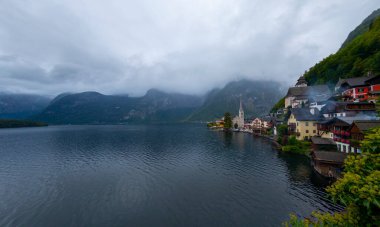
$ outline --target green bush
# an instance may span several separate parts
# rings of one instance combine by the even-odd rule
[[[327,190],[334,202],[347,206],[343,212],[338,212],[333,214],[321,212],[313,212],[311,218],[307,219],[300,219],[294,215],[291,215],[290,220],[284,226],[380,226],[380,138],[380,128],[376,128],[369,131],[362,143],[363,154],[359,155],[351,155],[346,158],[345,163],[345,172],[343,177],[330,186]]]
[[[295,136],[290,136],[288,139],[287,144],[281,148],[283,152],[301,154],[306,154],[310,152],[310,142],[304,141],[300,141],[295,138]]]

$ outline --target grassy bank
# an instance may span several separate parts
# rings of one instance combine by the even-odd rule
[[[307,141],[301,141],[297,140],[294,136],[290,136],[288,139],[287,144],[283,146],[282,147],[282,151],[287,153],[304,154],[306,155],[310,153],[311,145],[311,143]]]

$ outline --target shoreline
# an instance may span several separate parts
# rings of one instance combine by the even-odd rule
[[[274,144],[274,145],[277,150],[281,150],[282,146],[282,145],[278,143],[274,137],[269,136],[256,133],[251,132],[253,131],[247,130],[231,130],[231,132],[236,133],[246,133],[250,134],[254,136],[261,137],[265,139],[270,141],[270,142]],[[224,129],[222,128],[209,128],[209,130],[214,131],[224,131]]]

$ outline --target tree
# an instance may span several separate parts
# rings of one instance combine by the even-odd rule
[[[277,135],[278,137],[277,142],[283,145],[286,143],[288,131],[288,125],[284,124],[282,124],[277,126]]]
[[[232,127],[232,123],[231,114],[228,112],[227,111],[224,115],[224,128],[227,129],[231,129]]]
[[[363,154],[359,155],[349,155],[345,161],[345,172],[344,176],[327,189],[327,190],[334,202],[338,202],[346,206],[345,210],[334,214],[317,212],[312,213],[313,219],[298,219],[295,215],[291,215],[290,221],[284,225],[299,226],[380,226],[380,127],[372,129],[368,132],[361,144]]]

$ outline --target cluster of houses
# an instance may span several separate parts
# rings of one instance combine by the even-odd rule
[[[233,129],[236,131],[249,132],[249,133],[262,134],[268,134],[271,129],[273,129],[274,125],[273,117],[268,116],[260,118],[260,117],[255,118],[249,121],[246,120],[244,111],[241,99],[240,102],[240,106],[239,111],[237,116],[233,117],[232,122]],[[211,128],[223,128],[224,124],[224,118],[220,118],[222,119],[214,121]]]
[[[312,155],[314,168],[322,175],[332,177],[339,177],[341,168],[344,160],[348,153],[361,153],[360,145],[360,141],[364,139],[365,132],[372,128],[380,126],[380,119],[377,114],[376,107],[376,103],[380,96],[380,75],[375,76],[369,73],[368,75],[361,77],[345,79],[339,79],[333,92],[327,85],[320,85],[308,86],[307,82],[303,76],[300,77],[294,87],[290,87],[285,98],[285,106],[274,114],[260,118],[256,118],[250,121],[245,121],[243,107],[240,100],[239,115],[233,118],[233,129],[257,134],[265,134],[272,133],[276,137],[278,133],[277,126],[286,124],[288,129],[288,136],[294,136],[298,140],[304,140],[311,141],[313,150]],[[219,121],[219,125],[223,125],[223,119]]]
[[[327,85],[308,86],[305,78],[301,76],[294,87],[289,88],[288,92],[285,98],[285,106],[283,111],[289,115],[287,122],[288,130],[288,135],[293,135],[299,140],[307,140],[312,142],[313,150],[312,154],[314,167],[318,172],[325,176],[338,177],[345,156],[349,153],[361,153],[360,146],[360,141],[364,139],[365,132],[375,127],[380,127],[380,120],[377,116],[376,103],[380,96],[380,75],[376,76],[369,74],[367,76],[345,79],[339,79],[332,92]]]
[[[274,122],[273,122],[271,117],[267,116],[262,118],[257,117],[250,121],[246,121],[243,107],[241,99],[240,102],[239,115],[234,117],[232,120],[233,126],[235,130],[236,130],[253,133],[256,134],[267,134],[272,127],[274,126]]]

